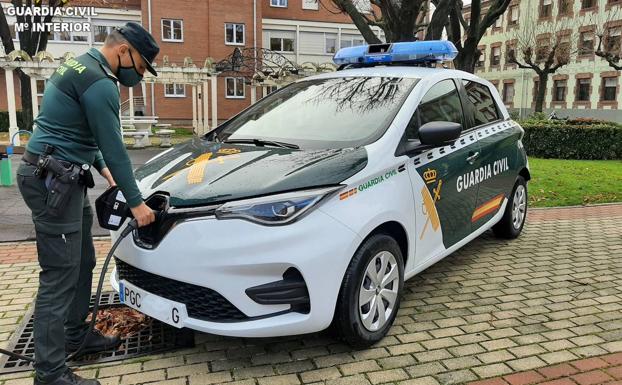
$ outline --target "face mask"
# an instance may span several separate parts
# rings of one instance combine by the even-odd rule
[[[121,84],[127,87],[132,87],[140,83],[143,77],[136,69],[134,61],[130,51],[128,50],[132,62],[132,66],[126,67],[121,66],[121,59],[118,55],[118,67],[117,78]]]

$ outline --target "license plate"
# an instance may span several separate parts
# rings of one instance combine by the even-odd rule
[[[177,328],[183,328],[185,320],[188,318],[186,306],[185,304],[169,300],[156,295],[139,288],[124,280],[120,280],[119,285],[119,294],[120,302],[140,312]]]

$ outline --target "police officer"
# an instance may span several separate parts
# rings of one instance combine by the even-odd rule
[[[36,231],[38,258],[41,268],[34,317],[35,367],[36,375],[33,383],[61,385],[71,384],[96,385],[98,381],[84,379],[74,374],[65,364],[66,352],[75,351],[86,337],[85,352],[95,352],[115,348],[121,343],[118,337],[105,336],[96,331],[88,332],[85,320],[88,314],[95,257],[91,231],[93,216],[85,188],[89,183],[88,166],[94,166],[111,186],[118,184],[140,226],[145,226],[155,220],[152,210],[144,203],[134,178],[129,157],[125,149],[120,129],[118,81],[127,88],[140,84],[145,70],[157,75],[151,64],[159,52],[159,47],[151,35],[137,23],[131,22],[112,31],[100,50],[92,48],[86,54],[66,61],[59,67],[46,85],[40,113],[35,122],[36,127],[17,172],[17,179],[22,196],[31,211]],[[58,173],[48,169],[42,169],[38,160],[51,153],[50,157],[65,170],[79,170],[79,182],[69,189],[57,188],[61,179]],[[61,191],[64,199],[57,199]]]

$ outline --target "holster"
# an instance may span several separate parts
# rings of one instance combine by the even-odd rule
[[[64,211],[72,194],[72,189],[79,187],[80,177],[80,170],[77,166],[73,165],[67,168],[65,167],[57,160],[48,155],[42,158],[43,162],[40,161],[41,166],[49,173],[53,175],[48,186],[48,196],[46,201],[47,209],[50,214],[55,216]]]

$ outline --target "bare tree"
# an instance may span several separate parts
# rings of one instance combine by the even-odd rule
[[[373,8],[368,12],[362,12],[358,5],[360,0],[319,0],[325,8],[335,12],[342,12],[348,14],[365,39],[370,44],[376,44],[381,42],[373,31],[372,27],[379,27],[384,33],[387,42],[406,41],[412,41],[420,33],[425,35],[425,39],[430,40],[440,39],[446,29],[448,38],[457,48],[459,53],[454,62],[456,68],[470,72],[474,71],[477,60],[481,53],[477,47],[484,34],[507,9],[511,0],[491,0],[484,5],[482,0],[472,0],[470,7],[470,19],[466,21],[463,14],[464,8],[462,0],[370,0]],[[434,11],[428,21],[431,5],[435,6]]]
[[[596,24],[597,28],[595,33],[598,39],[598,44],[594,52],[596,56],[603,58],[609,65],[611,67],[618,71],[622,69],[622,65],[620,63],[622,52],[622,25],[616,23],[620,18],[620,10],[618,6],[610,9]]]
[[[490,0],[485,7],[482,0],[475,0],[471,1],[470,10],[470,15],[468,23],[464,18],[462,0],[447,0],[453,3],[449,8],[449,23],[447,27],[447,31],[448,39],[455,44],[458,50],[458,55],[454,61],[456,68],[469,72],[474,72],[475,66],[481,53],[478,48],[479,43],[486,32],[495,22],[496,20],[504,14],[512,0]]]
[[[572,48],[571,40],[572,34],[566,19],[546,22],[538,21],[534,15],[530,15],[525,20],[524,27],[515,34],[516,42],[515,54],[508,58],[508,61],[515,64],[520,68],[533,70],[538,75],[538,84],[536,92],[535,112],[542,112],[549,76],[570,62],[571,58],[575,52]]]

